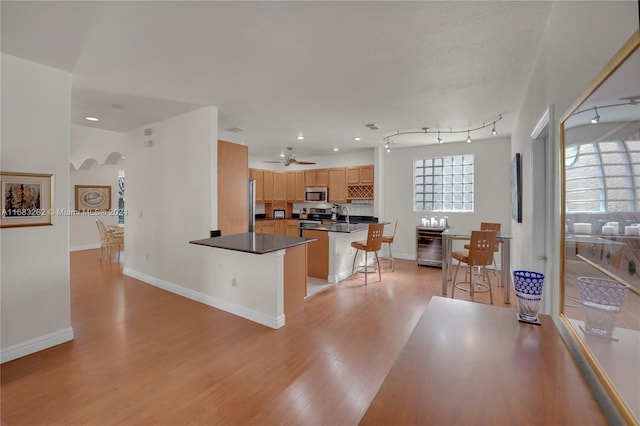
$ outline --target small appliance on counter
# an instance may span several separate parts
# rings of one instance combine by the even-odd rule
[[[286,211],[281,209],[274,209],[273,212],[273,218],[276,219],[284,219],[286,216]]]

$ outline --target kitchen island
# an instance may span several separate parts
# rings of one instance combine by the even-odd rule
[[[206,254],[205,270],[206,284],[214,299],[206,302],[220,309],[275,329],[285,326],[285,315],[301,307],[306,295],[307,259],[307,244],[313,242],[314,238],[284,236],[249,232],[212,238],[190,241],[191,244],[204,246],[211,250]]]
[[[301,224],[302,236],[318,240],[309,244],[307,252],[309,276],[325,280],[329,283],[335,283],[351,275],[352,271],[353,260],[356,250],[351,247],[351,242],[367,240],[368,223],[329,223],[325,224]]]

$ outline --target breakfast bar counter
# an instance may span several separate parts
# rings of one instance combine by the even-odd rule
[[[205,278],[203,285],[212,296],[203,302],[225,311],[276,329],[285,325],[285,315],[294,311],[302,306],[306,295],[307,261],[307,244],[315,240],[311,238],[264,234],[250,232],[190,241],[191,244],[205,247],[203,254],[204,258]]]

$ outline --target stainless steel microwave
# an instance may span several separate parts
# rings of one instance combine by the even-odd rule
[[[324,187],[314,187],[310,188],[306,188],[305,193],[305,202],[328,202],[328,188]]]

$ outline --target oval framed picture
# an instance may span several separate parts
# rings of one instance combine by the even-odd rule
[[[111,207],[111,186],[81,185],[75,185],[75,209],[78,211],[90,211],[109,210]]]

